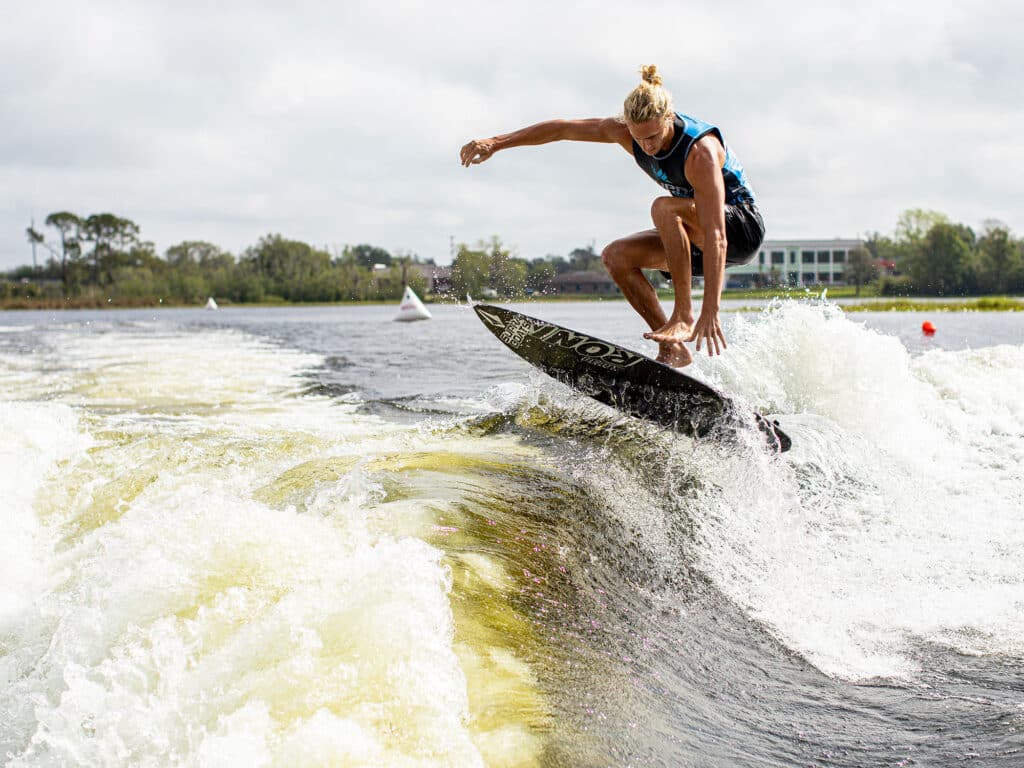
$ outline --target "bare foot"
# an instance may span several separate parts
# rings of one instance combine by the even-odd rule
[[[693,323],[675,322],[670,321],[657,330],[644,333],[644,337],[658,342],[659,344],[674,343],[681,343],[689,338],[692,332],[693,327]]]
[[[667,342],[659,342],[659,353],[655,359],[657,361],[675,368],[680,368],[689,365],[693,359],[692,354],[688,348],[680,341],[671,341]]]

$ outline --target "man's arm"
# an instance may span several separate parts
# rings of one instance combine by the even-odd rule
[[[624,123],[616,118],[593,118],[589,119],[569,120],[558,119],[541,122],[516,131],[491,138],[471,141],[461,149],[461,161],[464,166],[481,163],[490,158],[497,151],[518,146],[537,145],[564,140],[609,143],[617,143],[632,154],[632,139]]]
[[[703,233],[703,255],[704,289],[701,311],[689,340],[696,341],[696,350],[700,350],[702,342],[706,340],[708,355],[719,354],[726,345],[719,318],[721,295],[725,280],[725,265],[727,249],[727,239],[725,221],[725,189],[722,171],[725,161],[725,152],[721,143],[713,136],[704,136],[691,150],[685,165],[685,174],[693,187],[698,223]]]

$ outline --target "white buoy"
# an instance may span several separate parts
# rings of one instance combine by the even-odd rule
[[[205,309],[210,310],[216,310],[219,308],[216,302],[213,297],[209,297],[205,305]]]
[[[407,286],[403,295],[400,305],[400,311],[394,320],[401,321],[410,321],[430,319],[431,315],[422,302],[412,289]]]

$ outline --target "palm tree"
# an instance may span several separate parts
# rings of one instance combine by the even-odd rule
[[[44,243],[44,236],[34,228],[34,218],[32,218],[30,226],[26,230],[26,234],[29,242],[32,248],[32,255],[33,273],[38,269],[37,264],[36,249],[37,245]]]

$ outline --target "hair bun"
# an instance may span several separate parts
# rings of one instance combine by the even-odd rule
[[[662,79],[657,70],[657,66],[652,64],[641,67],[642,82],[636,86],[626,98],[623,105],[623,116],[626,121],[638,124],[656,119],[672,118],[672,97],[662,85]]]
[[[657,65],[644,65],[641,69],[642,80],[654,86],[662,86],[662,79],[657,70]]]

